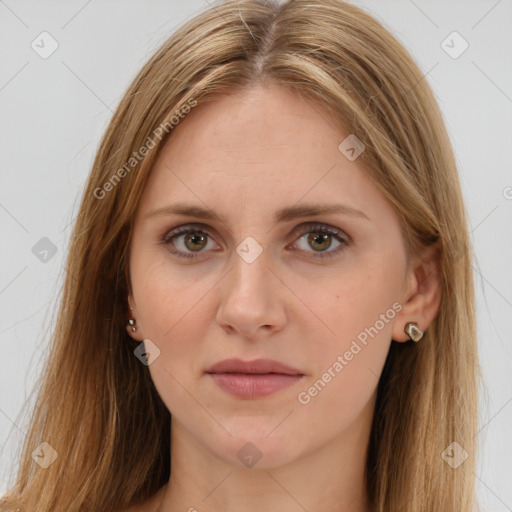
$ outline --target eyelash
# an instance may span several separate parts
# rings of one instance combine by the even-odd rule
[[[303,251],[306,252],[313,252],[315,258],[328,258],[337,255],[342,252],[345,248],[349,246],[349,240],[341,235],[341,231],[332,228],[324,224],[311,223],[303,225],[301,230],[297,230],[294,234],[299,239],[306,234],[311,233],[332,235],[342,245],[331,251],[325,252]],[[172,245],[172,240],[182,235],[192,233],[200,234],[210,236],[208,232],[203,229],[192,224],[181,226],[166,232],[161,241],[162,244],[168,247]],[[197,258],[200,253],[205,251],[200,251],[196,254],[190,253],[183,253],[182,251],[169,249],[171,253],[179,257],[189,258]]]

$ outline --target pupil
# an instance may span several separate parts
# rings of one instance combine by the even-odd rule
[[[321,249],[325,249],[329,248],[330,244],[330,240],[329,239],[330,235],[328,234],[318,234],[318,233],[315,235],[310,235],[309,240],[311,242],[320,244],[324,243],[324,247],[319,248]]]
[[[189,234],[187,237],[187,242],[192,241],[193,244],[197,244],[201,242],[202,240],[204,243],[205,238],[203,235],[195,234]],[[197,247],[189,247],[189,249],[193,250],[197,250]],[[187,246],[188,248],[188,243]]]

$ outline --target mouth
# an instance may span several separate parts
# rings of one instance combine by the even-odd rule
[[[227,359],[214,365],[205,372],[224,391],[236,397],[244,399],[253,399],[268,396],[295,384],[301,380],[304,374],[299,370],[274,360],[266,359],[259,359],[251,361],[245,361],[238,359]]]

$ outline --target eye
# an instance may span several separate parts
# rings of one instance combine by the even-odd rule
[[[201,253],[208,244],[209,234],[199,227],[195,227],[191,224],[186,226],[181,226],[167,233],[162,240],[162,244],[169,246],[169,250],[178,257],[193,258],[197,257],[195,253]],[[172,247],[179,249],[175,251]]]
[[[304,252],[312,252],[314,258],[323,258],[337,255],[349,245],[349,238],[340,231],[323,224],[318,224],[310,223],[302,226],[294,232],[294,237],[300,237],[298,241],[294,243],[293,248],[303,242],[301,247],[297,247]],[[179,257],[192,258],[196,258],[207,249],[210,242],[212,242],[211,238],[207,231],[198,226],[190,225],[185,225],[174,229],[166,233],[161,241],[162,244],[168,246],[171,253]],[[329,250],[333,244],[333,238],[337,244],[333,250]],[[312,251],[306,248],[311,247]]]
[[[324,224],[306,224],[295,234],[301,238],[293,245],[297,245],[302,241],[304,246],[298,248],[302,251],[315,253],[314,257],[322,258],[335,256],[345,249],[349,244],[348,237],[343,236],[341,231],[330,227]],[[338,245],[333,250],[327,251],[332,245],[333,237]],[[311,247],[314,251],[309,251],[306,247]]]

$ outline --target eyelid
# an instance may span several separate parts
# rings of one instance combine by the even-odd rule
[[[199,223],[188,223],[186,224],[177,226],[166,231],[162,238],[162,242],[169,242],[172,238],[181,234],[185,234],[189,231],[193,230],[197,232],[201,232],[206,234],[210,237],[210,230],[213,229],[206,225]]]
[[[342,239],[349,244],[350,239],[348,235],[342,230],[326,223],[310,221],[301,224],[295,228],[291,235],[292,236],[302,236],[308,232],[323,231],[328,233],[334,236],[337,236]]]

